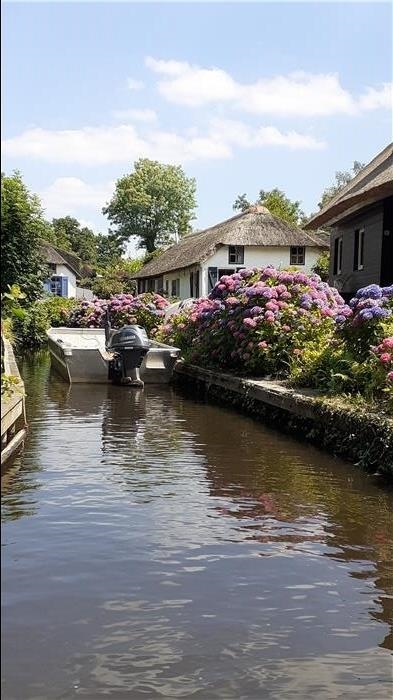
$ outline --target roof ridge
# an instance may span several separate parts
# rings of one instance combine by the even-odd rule
[[[336,202],[350,193],[353,188],[372,174],[373,170],[383,165],[389,157],[393,155],[393,142],[391,142],[368,163],[342,188],[339,191],[318,213],[318,215],[323,213],[326,210],[335,205]]]

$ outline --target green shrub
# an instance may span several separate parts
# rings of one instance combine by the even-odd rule
[[[21,383],[20,378],[14,375],[7,375],[3,373],[1,375],[1,395],[4,399],[8,399],[16,393],[20,394],[24,394],[24,392]]]
[[[67,325],[68,316],[78,303],[75,299],[67,299],[60,297],[50,297],[35,302],[25,309],[23,317],[13,319],[12,327],[16,344],[19,349],[36,349],[43,346],[47,340],[46,331],[51,327],[57,327]]]
[[[312,272],[320,276],[323,281],[328,281],[329,277],[330,256],[328,251],[324,251],[318,258],[315,264],[312,268]]]

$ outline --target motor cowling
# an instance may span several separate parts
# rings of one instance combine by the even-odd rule
[[[142,362],[150,347],[150,341],[144,328],[137,325],[128,325],[118,329],[110,329],[107,336],[106,349],[113,354],[113,359],[110,363],[109,370],[109,378],[116,383],[135,383],[140,382],[138,370]]]

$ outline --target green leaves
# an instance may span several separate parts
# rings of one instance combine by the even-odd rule
[[[3,298],[10,300],[13,302],[15,302],[26,298],[26,294],[23,293],[20,288],[18,284],[15,284],[11,285],[7,285],[9,290],[9,292],[2,295]]]
[[[321,200],[318,204],[320,210],[326,206],[330,200],[334,198],[365,166],[365,164],[358,161],[354,161],[352,169],[349,171],[337,171],[335,174],[335,183],[331,186],[326,188],[322,194]]]
[[[7,290],[18,284],[24,291],[27,300],[33,300],[41,294],[42,288],[42,282],[45,276],[45,267],[41,256],[39,240],[44,222],[39,199],[28,191],[19,172],[15,171],[11,176],[1,175],[1,246],[2,250],[1,263],[1,292],[8,294]]]
[[[258,198],[255,204],[265,206],[273,216],[275,216],[294,225],[301,225],[304,218],[304,214],[300,208],[300,202],[296,201],[292,201],[280,190],[276,188],[270,191],[260,190]],[[247,198],[245,193],[238,196],[233,205],[233,209],[245,212],[251,205]]]
[[[117,233],[124,242],[131,237],[139,238],[139,247],[151,253],[158,247],[173,242],[190,231],[190,225],[195,207],[195,191],[196,187],[194,179],[187,177],[180,166],[166,165],[146,159],[141,159],[134,164],[134,172],[121,178],[117,181],[114,195],[103,211],[111,223],[117,227]]]
[[[7,375],[3,373],[1,375],[1,396],[6,399],[10,398],[14,393],[24,394],[22,387],[20,378],[14,375]]]
[[[329,277],[329,273],[330,257],[329,252],[324,251],[318,258],[315,264],[312,268],[312,272],[319,275],[323,281],[328,281]]]

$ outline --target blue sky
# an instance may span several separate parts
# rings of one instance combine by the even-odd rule
[[[392,139],[391,100],[388,84],[392,82],[392,9],[389,3],[160,3],[7,3],[3,4],[3,170],[20,169],[29,187],[40,195],[48,217],[70,214],[104,232],[108,226],[100,210],[109,198],[117,178],[132,170],[133,162],[141,156],[182,164],[187,174],[196,178],[198,207],[195,227],[202,228],[231,216],[233,199],[241,192],[255,199],[259,189],[281,188],[290,198],[300,200],[307,214],[316,209],[322,190],[333,181],[335,170],[349,169],[355,159],[366,163]]]

